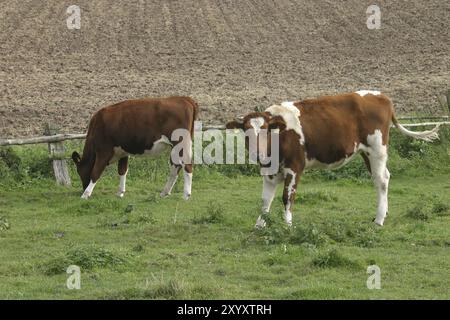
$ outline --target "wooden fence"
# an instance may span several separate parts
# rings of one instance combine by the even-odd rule
[[[25,145],[47,143],[50,157],[51,158],[56,181],[59,185],[70,186],[71,182],[66,159],[64,158],[65,150],[63,142],[69,140],[80,140],[86,138],[86,134],[62,134],[58,133],[58,129],[50,125],[46,125],[44,136],[33,137],[29,138],[0,139],[0,146]],[[406,123],[401,123],[405,127],[434,126],[438,124],[445,125],[450,125],[449,116],[443,116],[439,117],[433,116],[428,117],[401,117],[397,119],[404,121],[423,120],[442,120],[438,122]],[[201,128],[204,131],[213,129],[222,130],[226,128],[222,125],[206,125]]]

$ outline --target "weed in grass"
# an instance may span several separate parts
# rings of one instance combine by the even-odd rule
[[[434,214],[438,216],[446,216],[450,215],[450,205],[446,203],[440,201],[436,201],[433,205],[431,211]]]
[[[258,243],[262,242],[267,245],[281,244],[282,245],[288,244],[309,246],[310,247],[314,247],[322,245],[327,242],[327,236],[318,229],[316,225],[312,224],[303,224],[290,227],[277,215],[266,215],[263,216],[266,222],[266,227],[259,229],[255,229],[245,240],[246,244],[253,242]]]
[[[296,226],[292,231],[289,238],[289,243],[294,244],[308,244],[316,247],[325,244],[327,241],[327,236],[318,229],[316,225],[312,224],[311,224]]]
[[[0,216],[0,231],[4,231],[10,229],[10,225],[8,219],[6,217]]]
[[[148,213],[140,213],[135,215],[131,215],[129,216],[130,218],[129,222],[131,223],[140,224],[153,224],[157,222],[157,221],[154,216],[151,212],[146,212]]]
[[[102,228],[109,228],[113,229],[125,226],[129,224],[129,219],[128,215],[123,216],[121,217],[108,215],[104,216],[102,214],[97,220],[96,226]]]
[[[331,249],[325,253],[318,256],[312,260],[312,265],[316,267],[323,268],[337,268],[341,267],[348,268],[357,268],[361,266],[356,262],[344,256],[335,249]]]
[[[417,220],[426,221],[430,219],[431,217],[431,213],[427,207],[422,203],[418,203],[412,207],[407,210],[406,215],[409,218]]]
[[[203,215],[199,217],[195,217],[192,221],[193,224],[215,224],[222,223],[225,219],[223,206],[215,202],[210,201],[208,204],[206,211]]]

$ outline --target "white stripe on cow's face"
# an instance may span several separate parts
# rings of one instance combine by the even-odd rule
[[[88,199],[91,195],[96,184],[97,183],[95,183],[91,180],[88,186],[84,192],[81,197],[83,199]]]
[[[305,145],[305,138],[301,124],[300,119],[301,114],[299,109],[294,105],[294,102],[284,102],[279,105],[273,105],[265,110],[265,111],[270,113],[273,116],[281,116],[286,124],[286,130],[294,130],[299,136],[299,141],[301,145]]]
[[[363,97],[364,97],[364,96],[369,94],[376,95],[380,95],[381,93],[380,91],[366,90],[361,90],[356,92],[354,92]]]
[[[265,122],[264,118],[260,117],[256,117],[258,118],[254,118],[250,119],[250,124],[253,128],[254,132],[256,136],[260,133],[261,129]]]

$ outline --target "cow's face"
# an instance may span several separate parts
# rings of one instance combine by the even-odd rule
[[[285,129],[285,124],[281,117],[273,117],[267,112],[254,112],[245,116],[242,121],[237,120],[226,123],[226,129],[240,129],[244,131],[246,135],[246,146],[250,156],[256,159],[256,155],[260,159],[264,159],[270,155],[271,145],[271,132],[275,132],[279,133],[280,131]]]
[[[74,151],[72,155],[72,160],[73,160],[75,164],[83,186],[83,191],[87,188],[90,182],[90,178],[92,166],[86,161],[82,161],[82,160],[79,154],[75,151]]]

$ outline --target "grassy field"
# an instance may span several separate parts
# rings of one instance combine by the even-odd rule
[[[132,158],[125,198],[115,198],[118,182],[115,168],[109,168],[98,184],[90,201],[80,200],[81,187],[71,163],[71,171],[75,186],[68,188],[55,186],[45,145],[0,149],[0,298],[5,299],[194,299],[391,299],[412,298],[423,299],[450,299],[450,134],[448,130],[443,132],[441,141],[430,144],[415,141],[393,134],[389,166],[392,175],[390,187],[390,212],[383,228],[372,224],[376,206],[376,194],[362,161],[358,159],[343,169],[331,172],[311,171],[303,177],[294,211],[294,226],[288,230],[282,222],[282,207],[279,190],[267,227],[259,232],[253,228],[260,206],[261,178],[256,175],[258,169],[248,166],[222,166],[196,167],[194,174],[193,197],[187,202],[182,199],[182,178],[171,197],[164,199],[158,198],[167,172],[167,159]],[[70,290],[66,288],[67,268],[71,263],[81,267],[81,290]],[[381,290],[369,290],[366,286],[368,266],[376,264],[381,268]],[[72,144],[69,151],[82,148],[79,144]]]

